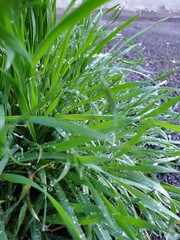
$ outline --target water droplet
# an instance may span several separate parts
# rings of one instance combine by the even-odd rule
[[[7,198],[10,200],[8,201],[13,201],[13,196],[9,195],[7,195]]]
[[[74,216],[71,217],[74,224],[77,224],[78,222],[76,217]]]
[[[51,188],[50,186],[47,190],[50,192],[54,191],[53,190],[52,186]]]
[[[69,213],[73,213],[74,212],[74,208],[73,207],[69,205],[68,207],[68,211]],[[66,201],[67,201],[67,200],[66,199]]]
[[[102,209],[102,208],[99,204],[98,207],[101,211]]]
[[[85,239],[85,235],[86,234],[82,233],[78,236],[82,239]]]
[[[121,200],[120,199],[120,196],[116,196],[115,199],[117,201]]]
[[[122,237],[126,237],[126,235],[123,231],[122,233]]]
[[[50,186],[53,187],[54,187],[54,185],[58,182],[56,181],[58,180],[54,179],[50,181]]]
[[[44,232],[48,231],[48,226],[44,225],[42,227],[42,231]]]
[[[161,203],[157,203],[157,207],[159,211],[162,211],[162,207]]]

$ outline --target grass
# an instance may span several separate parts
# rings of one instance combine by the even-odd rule
[[[178,142],[171,140],[171,134],[180,131],[177,121],[179,116],[173,107],[180,98],[172,94],[175,89],[163,85],[164,79],[169,73],[156,79],[151,79],[144,69],[139,70],[144,57],[137,44],[132,42],[146,31],[144,30],[128,39],[123,38],[120,32],[139,16],[133,17],[115,29],[110,26],[122,15],[118,5],[107,11],[102,9],[93,11],[106,1],[87,1],[78,8],[70,13],[74,0],[56,23],[56,1],[10,1],[1,1],[0,10],[0,182],[0,239],[76,239],[119,239],[150,239],[154,236],[164,235],[167,239],[178,239],[179,223],[180,219],[178,215],[180,197],[178,188],[159,181],[155,174],[160,173],[178,173],[173,167],[177,165],[179,153]],[[133,71],[145,77],[144,83],[134,79],[126,81]],[[134,49],[139,55],[139,59],[126,59],[126,53]],[[106,21],[100,21],[105,15],[109,16]],[[122,39],[117,45],[117,39]],[[108,51],[104,50],[108,45]]]

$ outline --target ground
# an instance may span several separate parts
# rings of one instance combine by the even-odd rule
[[[159,77],[160,73],[164,73],[176,67],[177,69],[174,74],[167,78],[167,85],[170,86],[180,88],[180,13],[171,13],[163,11],[158,13],[152,12],[142,11],[138,19],[132,23],[123,31],[123,35],[127,38],[140,31],[150,26],[157,21],[166,17],[170,17],[166,21],[150,29],[136,40],[137,43],[142,43],[140,48],[144,49],[144,53],[146,62],[146,69],[151,71]],[[176,186],[180,187],[180,174],[160,174],[159,177],[161,180],[169,183]],[[112,27],[118,26],[136,14],[136,12],[133,12],[124,10],[119,18],[119,20],[114,23]],[[172,136],[174,140],[180,140],[180,134],[175,134]],[[62,13],[63,9],[57,9],[57,17],[59,18]],[[177,110],[180,111],[180,104],[177,103]],[[128,57],[134,57],[132,52]]]
[[[144,52],[146,60],[146,69],[150,70],[158,76],[160,72],[164,73],[176,67],[177,69],[174,74],[167,78],[167,85],[170,86],[180,88],[180,14],[176,13],[172,14],[168,13],[162,13],[142,12],[140,17],[134,22],[125,29],[123,33],[127,38],[138,32],[151,25],[155,22],[159,20],[169,16],[169,19],[157,26],[150,29],[138,39],[135,41],[142,42],[142,48],[144,48]],[[159,174],[158,176],[161,180],[169,183],[176,186],[180,187],[180,174]],[[136,13],[125,11],[119,21],[124,21],[132,16]],[[174,140],[180,140],[180,134],[175,134],[172,136]],[[180,111],[180,104],[177,103],[177,110]]]
[[[170,17],[166,21],[150,29],[138,39],[135,41],[142,42],[142,47],[145,47],[144,51],[148,64],[147,69],[152,70],[155,72],[164,72],[170,70],[175,67],[178,67],[177,72],[168,79],[168,85],[180,88],[180,14],[160,13],[146,12],[142,12],[139,18],[125,29],[123,33],[127,38],[138,32],[151,25],[155,22],[166,17]],[[135,13],[127,11],[124,11],[122,16],[119,21],[123,21],[133,16]]]

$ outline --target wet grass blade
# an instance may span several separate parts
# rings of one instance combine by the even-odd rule
[[[152,124],[165,128],[176,132],[180,132],[180,126],[173,124],[167,123],[167,122],[153,121]]]
[[[35,66],[42,56],[48,47],[52,45],[53,43],[57,38],[59,36],[68,29],[71,28],[77,23],[85,17],[87,16],[94,10],[101,5],[108,1],[109,0],[99,0],[98,2],[95,0],[89,0],[75,10],[61,21],[57,25],[39,46],[37,51],[33,58],[33,65]]]
[[[42,117],[30,116],[32,117],[28,117],[27,122],[38,124],[45,126],[56,128],[61,128],[65,130],[66,131],[77,133],[82,135],[83,136],[100,139],[104,140],[105,138],[105,136],[101,133],[92,129],[88,128],[90,127],[85,127],[79,124],[66,121],[57,119],[56,118],[48,117]]]

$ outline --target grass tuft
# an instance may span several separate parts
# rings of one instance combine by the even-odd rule
[[[56,0],[37,1],[33,0],[13,1],[0,2],[0,184],[0,239],[69,239],[82,240],[103,239],[142,240],[163,235],[168,239],[178,239],[180,199],[178,188],[159,181],[156,173],[179,173],[172,166],[178,165],[179,143],[171,139],[172,133],[180,131],[177,123],[178,115],[174,107],[180,96],[173,97],[174,88],[164,87],[162,82],[170,73],[165,74],[157,79],[151,79],[142,68],[143,54],[137,45],[132,42],[148,29],[142,31],[127,39],[121,35],[121,31],[138,18],[138,14],[114,29],[111,25],[121,17],[122,9],[117,5],[108,10],[98,7],[108,1],[104,0],[99,1],[93,0],[85,1],[78,9],[73,10],[74,0],[64,12],[61,18],[56,21]],[[144,76],[144,81],[128,80],[133,72]],[[133,50],[137,51],[138,59],[127,59],[126,54]]]

